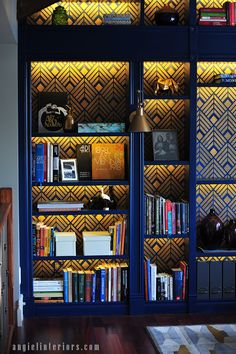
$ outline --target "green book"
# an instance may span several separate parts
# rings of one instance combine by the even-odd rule
[[[79,298],[79,302],[84,302],[85,298],[84,294],[85,286],[85,273],[82,271],[78,271],[78,285],[79,293],[78,291]]]

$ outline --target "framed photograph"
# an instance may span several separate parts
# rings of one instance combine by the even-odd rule
[[[76,159],[61,159],[61,171],[62,181],[77,181],[78,179],[77,168]]]
[[[153,148],[153,152],[154,160],[179,160],[178,146],[177,135],[177,130],[166,129],[164,130],[157,130],[152,132]]]

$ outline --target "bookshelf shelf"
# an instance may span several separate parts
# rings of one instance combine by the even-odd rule
[[[124,255],[114,255],[116,256],[110,255],[89,256],[85,256],[81,255],[79,256],[51,256],[47,257],[39,256],[35,256],[33,257],[33,261],[45,261],[56,260],[54,261],[61,260],[87,260],[91,259],[92,260],[96,259],[100,260],[114,260],[121,259],[128,260],[129,258],[128,256]]]
[[[167,95],[162,94],[164,95],[146,95],[144,96],[144,100],[186,100],[190,99],[190,96],[188,95],[176,95],[178,94],[174,95],[166,94]]]
[[[172,160],[161,160],[157,161],[144,161],[144,165],[150,166],[153,165],[177,165],[175,166],[180,165],[187,165],[185,166],[189,165],[190,162],[188,161]]]
[[[199,184],[221,184],[225,185],[232,184],[236,184],[236,179],[204,179],[206,180],[202,179],[197,179],[196,183]]]
[[[236,256],[236,250],[211,250],[209,251],[203,251],[205,252],[197,251],[196,253],[196,257],[230,257],[228,256],[232,257]]]
[[[33,133],[33,134],[32,138],[39,137],[47,138],[52,137],[72,137],[70,138],[77,137],[86,137],[90,136],[95,137],[99,137],[108,136],[106,137],[112,136],[116,136],[120,137],[124,136],[125,137],[129,137],[130,135],[131,134],[126,132],[108,133],[110,132],[99,133],[93,132],[95,133],[91,133],[87,132],[89,133]]]
[[[55,211],[47,212],[33,211],[32,214],[33,216],[48,215],[114,215],[121,214],[126,215],[130,212],[126,209],[127,210],[123,209],[125,210],[120,209],[122,210],[88,210],[70,211]]]
[[[211,87],[215,88],[220,87],[236,87],[236,82],[232,83],[198,83],[197,86],[200,87]]]
[[[166,234],[160,235],[146,234],[145,233],[144,238],[152,238],[156,239],[154,238],[167,239],[173,239],[178,238],[182,239],[183,238],[187,238],[189,237],[189,233],[185,233],[187,234],[183,234],[167,235]]]
[[[32,182],[32,186],[76,186],[97,186],[106,185],[110,186],[121,185],[127,186],[129,185],[129,181],[127,180],[87,180],[85,181],[80,181],[72,182],[74,181],[66,182],[62,181],[56,182],[44,182],[40,184],[39,182]]]

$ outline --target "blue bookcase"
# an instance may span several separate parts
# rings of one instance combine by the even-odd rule
[[[235,84],[212,84],[214,74],[236,70],[235,27],[201,27],[197,25],[198,9],[207,5],[207,1],[169,1],[170,5],[174,4],[180,15],[179,26],[156,26],[153,22],[153,16],[162,3],[151,0],[124,2],[126,9],[131,15],[132,25],[101,26],[105,7],[96,8],[97,3],[86,3],[86,10],[82,11],[79,1],[63,3],[70,15],[69,26],[51,26],[49,15],[56,5],[28,17],[25,22],[19,24],[19,152],[21,265],[22,273],[21,291],[24,296],[26,316],[55,315],[136,314],[160,312],[232,311],[236,306],[236,301],[197,301],[197,261],[221,261],[225,259],[236,260],[236,252],[220,252],[201,254],[197,248],[197,226],[214,204],[224,223],[235,216],[236,170],[234,159],[235,143],[235,119],[234,104],[236,93]],[[179,153],[179,159],[158,161],[153,159],[151,134],[125,132],[116,134],[100,133],[86,134],[69,133],[48,135],[37,132],[37,93],[43,91],[63,91],[69,93],[69,99],[80,121],[125,122],[128,129],[128,116],[136,107],[136,91],[142,89],[146,113],[152,129],[177,129]],[[32,183],[31,142],[59,142],[62,148],[62,158],[74,157],[76,144],[83,142],[101,142],[126,143],[129,148],[129,162],[127,166],[127,177],[123,180],[98,180],[70,182]],[[83,303],[34,303],[32,281],[34,276],[53,276],[64,268],[72,265],[78,269],[87,269],[100,262],[127,262],[129,266],[129,297],[127,302]],[[32,257],[32,221],[42,217],[48,222],[78,231],[77,242],[81,248],[81,232],[86,223],[97,229],[104,229],[123,215],[127,215],[129,222],[128,236],[129,242],[128,252],[123,256],[84,257],[80,254],[75,257]],[[152,235],[144,233],[144,192],[157,192],[177,198],[185,198],[189,201],[190,229],[186,235]],[[148,257],[163,270],[168,271],[180,258],[188,262],[188,291],[185,301],[145,301],[144,276],[144,257]],[[49,199],[56,195],[63,199],[68,191],[72,195],[89,199],[99,185],[113,186],[119,203],[116,212],[90,211],[60,215],[51,212],[42,214],[35,212],[33,207],[39,198]],[[163,78],[171,77],[180,84],[178,94],[154,95],[154,86],[159,75]],[[214,6],[222,7],[220,0]],[[106,94],[101,91],[105,88]]]

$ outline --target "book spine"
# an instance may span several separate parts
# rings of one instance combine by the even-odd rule
[[[147,259],[147,277],[148,281],[147,279],[148,289],[148,299],[150,302],[151,298],[151,278],[150,265],[150,261],[151,260]]]
[[[148,261],[144,260],[144,286],[145,296],[145,300],[148,301],[148,281],[147,266],[147,262]]]
[[[177,234],[181,234],[181,225],[180,210],[180,203],[176,203],[176,232]]]
[[[113,292],[112,297],[112,301],[115,302],[117,301],[117,267],[113,267],[112,269],[113,273],[113,281],[112,286],[113,284],[112,288]]]
[[[174,300],[182,300],[183,288],[183,272],[181,270],[177,270],[173,272],[173,276],[174,290],[173,294],[174,296]]]
[[[119,265],[117,268],[117,301],[121,301],[121,268]]]
[[[202,15],[200,19],[202,21],[219,21],[226,22],[226,17],[224,16],[225,17],[221,16],[217,16],[209,15],[209,17],[206,13],[205,15]]]
[[[155,234],[158,235],[160,234],[160,197],[155,197]]]
[[[71,303],[73,301],[72,294],[72,272],[71,268],[70,271],[68,268],[68,301]]]
[[[91,178],[92,164],[91,145],[92,144],[78,144],[77,147],[77,157],[78,175],[78,179],[81,180],[90,180]]]
[[[53,144],[53,182],[58,182],[59,180],[59,145],[57,144]]]
[[[65,269],[63,272],[63,288],[64,298],[64,302],[67,303],[69,302],[69,298],[68,293],[69,295],[68,288],[68,273]]]
[[[44,182],[44,144],[36,144],[35,164],[35,170],[36,182],[40,182],[40,183]]]
[[[226,21],[222,22],[224,21],[220,22],[222,21],[203,21],[199,20],[199,24],[205,26],[224,26],[226,25]]]
[[[206,13],[211,12],[212,14],[212,12],[216,13],[215,12],[221,13],[225,13],[225,9],[214,7],[209,8],[203,7],[199,9],[200,13],[203,12],[208,12]]]
[[[101,274],[100,291],[100,300],[101,302],[105,302],[106,300],[106,271],[105,269],[101,269]]]
[[[176,233],[176,203],[172,203],[172,234],[175,235]]]
[[[73,272],[72,275],[72,294],[73,302],[77,302],[79,301],[78,294],[78,274],[77,272]]]
[[[156,301],[156,282],[157,268],[155,264],[152,264],[151,267],[151,295],[151,301]]]
[[[47,167],[48,163],[47,158],[48,158],[47,153],[47,147],[48,143],[45,142],[44,145],[44,182],[47,182]]]
[[[32,246],[33,256],[37,256],[37,245],[36,230],[36,223],[33,223],[32,226]]]
[[[93,273],[92,276],[92,302],[95,302],[96,300],[96,273]]]
[[[91,298],[92,282],[92,274],[90,273],[86,273],[85,276],[85,301],[87,302],[91,302]]]
[[[234,3],[230,2],[229,6],[230,12],[230,26],[235,26],[235,16]]]
[[[118,223],[116,225],[116,253],[114,254],[119,255],[120,244],[121,230],[121,225],[122,224]]]
[[[32,181],[35,182],[36,180],[36,145],[33,141],[32,146]]]
[[[84,296],[85,278],[85,274],[83,273],[78,273],[78,278],[79,276],[78,280],[79,292],[79,302],[84,302],[85,299]]]

